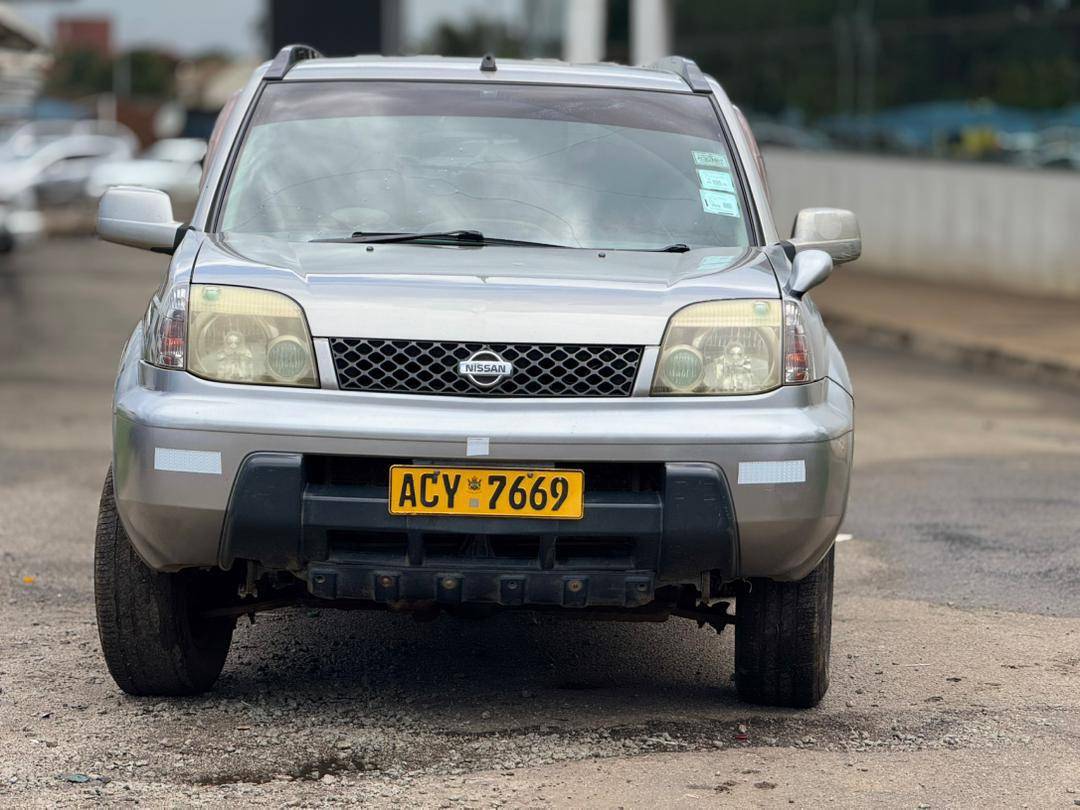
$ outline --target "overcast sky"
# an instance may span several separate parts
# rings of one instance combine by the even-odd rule
[[[52,40],[54,19],[63,16],[110,16],[113,20],[113,45],[122,50],[137,46],[151,45],[183,55],[212,50],[222,50],[241,56],[264,56],[259,26],[263,12],[264,0],[57,0],[28,2],[24,0],[10,4],[17,14]]]
[[[222,50],[241,56],[264,57],[260,25],[267,3],[263,0],[14,0],[11,4],[17,14],[51,40],[55,18],[65,16],[110,16],[113,20],[114,47],[121,50],[150,45],[184,55],[214,50]],[[404,24],[406,40],[415,44],[424,39],[440,18],[448,18],[460,22],[476,15],[493,16],[520,14],[522,0],[400,0],[405,3]],[[318,0],[309,0],[312,10],[318,9]]]

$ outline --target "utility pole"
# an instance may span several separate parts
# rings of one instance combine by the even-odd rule
[[[853,114],[855,110],[856,69],[853,42],[852,24],[850,18],[843,14],[837,14],[832,20],[834,46],[836,55],[836,111],[841,114]]]
[[[607,28],[607,0],[564,0],[564,30],[563,45],[564,59],[569,62],[582,63],[593,63],[603,61],[606,50]]]
[[[670,0],[631,0],[630,19],[630,63],[638,65],[651,63],[672,53],[673,8]]]
[[[112,92],[99,96],[97,114],[100,120],[116,122],[118,118],[119,99],[130,97],[132,90],[131,56],[128,52],[118,54],[113,63],[112,78]]]
[[[854,16],[855,41],[859,57],[858,96],[858,109],[861,116],[866,120],[874,113],[876,105],[876,86],[877,54],[879,45],[877,33],[874,26],[874,0],[860,0]]]

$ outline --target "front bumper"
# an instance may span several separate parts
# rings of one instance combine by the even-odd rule
[[[243,461],[233,488],[222,535],[219,565],[227,570],[238,560],[253,560],[270,569],[292,571],[305,580],[311,594],[328,599],[357,599],[398,604],[431,602],[521,605],[635,607],[649,602],[657,585],[699,581],[703,570],[728,575],[737,567],[734,516],[724,475],[715,465],[698,463],[640,464],[585,464],[585,513],[581,520],[558,520],[390,515],[386,473],[393,459],[255,452]]]
[[[467,565],[428,561],[414,554],[389,569],[382,561],[338,560],[312,537],[326,530],[413,533],[542,536],[555,533],[547,521],[443,519],[441,526],[423,524],[435,518],[391,518],[375,492],[317,490],[320,482],[303,478],[307,458],[354,458],[485,465],[504,463],[652,465],[663,470],[663,485],[627,504],[628,493],[588,493],[582,533],[633,538],[634,552],[616,574],[587,561],[568,568],[555,565],[522,573],[509,564],[470,565],[474,594],[501,594],[513,577],[530,576],[555,604],[566,598],[566,576],[593,574],[587,590],[609,594],[588,604],[615,604],[629,591],[670,583],[700,584],[702,575],[801,579],[829,549],[845,510],[852,453],[853,400],[843,388],[828,379],[752,397],[559,400],[483,400],[237,386],[205,382],[187,374],[148,366],[128,356],[118,380],[115,405],[114,470],[119,511],[134,546],[156,570],[229,564],[235,559],[252,559],[302,575],[316,595],[369,598],[387,575],[399,593],[435,595],[439,579],[452,579]],[[690,500],[711,505],[694,513],[675,506],[673,492],[681,486],[703,486]],[[248,473],[269,460],[280,488],[249,480]],[[242,513],[235,504],[253,497]]]

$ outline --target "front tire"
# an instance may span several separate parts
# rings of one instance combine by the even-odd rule
[[[117,513],[111,468],[106,477],[100,504],[95,547],[95,599],[101,647],[110,673],[121,690],[133,695],[179,696],[201,693],[211,688],[224,666],[235,622],[232,618],[203,619],[200,614],[207,606],[227,603],[233,581],[221,572],[188,571],[160,574],[145,564],[132,547]]]
[[[793,582],[780,582],[758,578],[751,579],[746,589],[736,597],[735,677],[738,694],[742,700],[758,704],[799,708],[815,707],[828,689],[833,591],[834,550],[830,549],[827,555],[806,578]]]

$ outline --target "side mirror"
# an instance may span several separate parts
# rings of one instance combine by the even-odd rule
[[[104,240],[120,244],[171,254],[175,250],[183,225],[174,219],[171,201],[166,192],[135,186],[116,186],[108,189],[102,197],[99,204],[97,230],[100,237]]]
[[[794,225],[791,240],[797,251],[808,250],[822,250],[830,255],[835,264],[856,260],[861,254],[861,233],[855,213],[847,210],[832,208],[805,208],[798,213]]]
[[[791,294],[800,297],[826,280],[832,272],[834,265],[834,260],[825,250],[809,249],[796,254],[793,264],[788,288]]]

